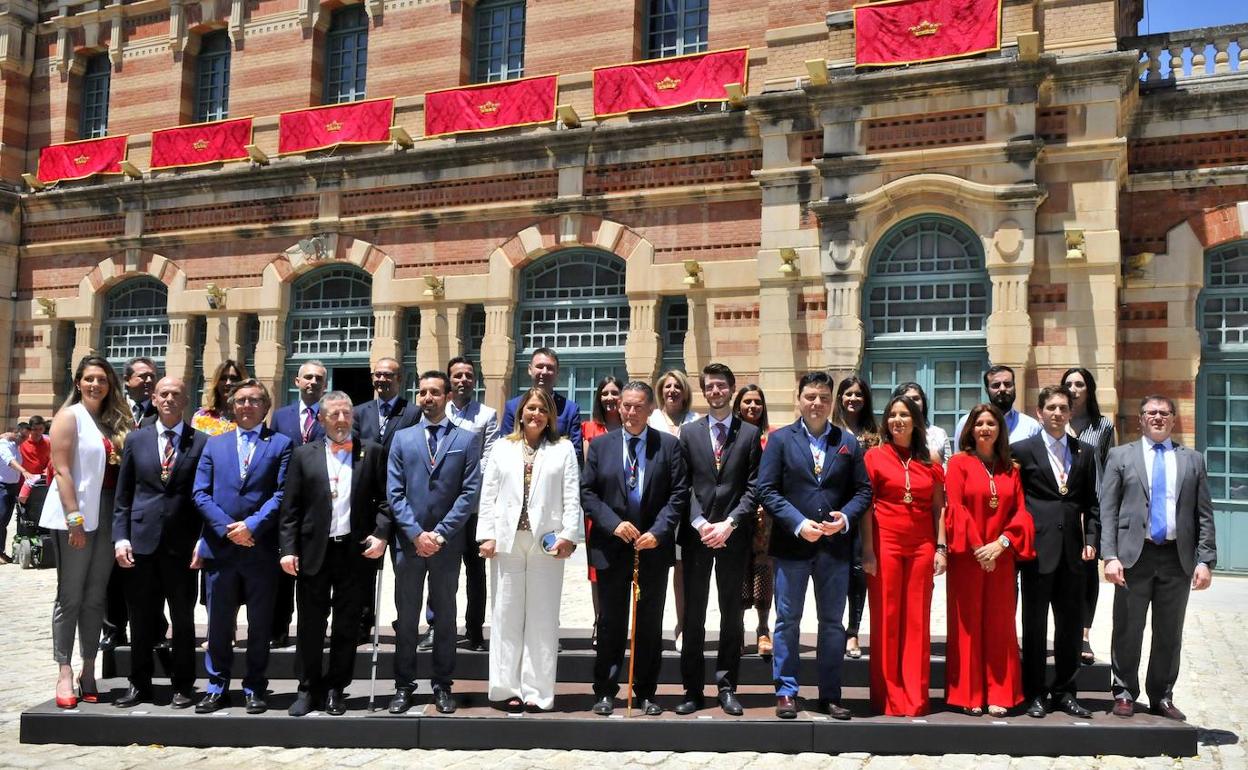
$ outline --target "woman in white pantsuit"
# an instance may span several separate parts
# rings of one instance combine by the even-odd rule
[[[526,393],[518,407],[515,429],[509,436],[495,442],[485,466],[476,536],[482,556],[491,560],[492,602],[488,697],[510,710],[531,709],[549,710],[553,707],[558,645],[559,613],[565,561],[583,539],[578,460],[573,445],[557,433],[553,398],[543,390],[535,388]],[[543,537],[554,534],[554,543],[548,552],[542,545]]]

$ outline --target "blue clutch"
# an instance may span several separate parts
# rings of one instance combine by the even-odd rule
[[[545,551],[549,554],[554,554],[555,545],[558,539],[556,533],[551,532],[541,537],[541,543],[544,551]]]

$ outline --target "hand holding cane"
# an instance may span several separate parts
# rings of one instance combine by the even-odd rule
[[[627,716],[631,718],[632,712],[634,678],[637,613],[637,606],[640,593],[639,580],[639,569],[640,551],[635,550],[633,568],[631,589],[632,589],[630,637],[629,644],[629,663],[627,693]]]

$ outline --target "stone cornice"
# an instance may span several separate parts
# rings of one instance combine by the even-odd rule
[[[950,164],[981,164],[1034,162],[1043,148],[1043,140],[1027,138],[1004,142],[998,142],[930,148],[926,147],[903,151],[873,154],[862,154],[817,158],[812,163],[824,177],[842,178],[896,168],[908,168],[920,165],[929,167]]]
[[[1024,62],[1011,58],[1005,58],[937,63],[902,69],[892,69],[832,76],[826,86],[805,85],[804,89],[816,106],[822,108],[869,104],[951,93],[1038,86],[1046,76],[1050,56],[1034,62]]]
[[[1248,165],[1235,165],[1213,168],[1206,168],[1129,174],[1124,190],[1128,192],[1164,192],[1171,193],[1180,189],[1207,188],[1214,186],[1248,185]]]
[[[1031,182],[996,185],[980,183],[946,174],[925,173],[907,176],[890,182],[865,193],[849,195],[843,198],[813,201],[807,206],[825,226],[855,218],[861,211],[875,209],[888,205],[895,199],[912,195],[918,190],[944,193],[965,203],[1009,209],[1038,207],[1047,196],[1047,192],[1041,185]]]

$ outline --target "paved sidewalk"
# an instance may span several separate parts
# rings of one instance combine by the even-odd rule
[[[1192,595],[1186,626],[1183,670],[1174,699],[1202,729],[1198,758],[1064,757],[1060,758],[957,755],[941,757],[801,754],[796,756],[742,752],[727,754],[654,752],[602,753],[582,751],[502,750],[472,752],[339,749],[208,749],[152,746],[86,747],[72,745],[73,734],[67,730],[64,745],[27,746],[17,742],[20,711],[52,697],[56,669],[50,653],[50,616],[56,581],[54,571],[24,571],[13,565],[0,567],[0,744],[0,767],[70,767],[113,768],[146,767],[236,768],[241,765],[297,767],[301,770],[337,767],[408,767],[415,763],[446,768],[489,767],[493,770],[521,770],[525,768],[675,768],[712,767],[718,770],[741,768],[912,770],[988,770],[1014,768],[1029,770],[1069,770],[1075,768],[1181,768],[1185,770],[1235,770],[1248,767],[1245,750],[1248,728],[1248,578],[1217,576],[1210,591]],[[582,548],[570,563],[565,576],[562,621],[565,626],[587,628],[593,621]],[[1108,655],[1112,588],[1104,584],[1092,642],[1099,654]],[[943,580],[939,580],[933,612],[933,633],[943,634],[945,620]],[[383,622],[393,618],[391,583],[386,581]],[[815,623],[813,602],[809,600],[802,630],[813,632]],[[747,643],[753,643],[753,612],[746,619]],[[668,627],[675,616],[668,593]],[[199,622],[206,622],[201,606]]]

